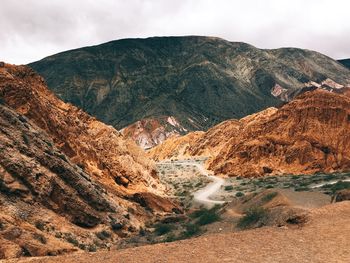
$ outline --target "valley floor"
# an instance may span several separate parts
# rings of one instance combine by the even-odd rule
[[[233,233],[213,234],[187,240],[165,243],[115,251],[92,253],[80,253],[57,257],[31,258],[16,260],[9,260],[4,262],[39,263],[68,262],[84,263],[94,262],[140,262],[144,263],[151,262],[260,262],[350,262],[350,201],[345,201],[313,209],[310,212],[308,221],[304,226],[295,228],[281,227],[266,227]]]

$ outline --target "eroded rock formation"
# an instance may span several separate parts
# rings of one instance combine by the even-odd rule
[[[180,211],[177,205],[162,195],[162,186],[159,182],[154,164],[134,142],[127,140],[112,127],[104,124],[73,106],[61,101],[48,91],[42,78],[33,72],[29,67],[4,64],[0,69],[0,258],[28,256],[54,255],[81,249],[93,251],[134,232],[157,213],[171,213]],[[141,196],[151,196],[141,204],[134,198],[139,192]]]
[[[310,92],[306,92],[279,109],[271,108],[238,120],[230,120],[213,127],[182,150],[182,156],[209,156],[208,167],[216,173],[232,176],[252,176],[288,174],[300,174],[307,173],[345,171],[350,170],[350,98],[343,95],[321,90],[317,90]],[[170,140],[151,150],[149,154],[155,159],[176,158],[178,150],[172,150],[173,154],[166,154],[168,145],[182,145],[177,143],[180,138],[170,139]]]

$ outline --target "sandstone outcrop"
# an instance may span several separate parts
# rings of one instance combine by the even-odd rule
[[[57,99],[46,87],[42,79],[29,68],[25,66],[14,66],[6,64],[0,70],[0,258],[27,256],[57,255],[81,249],[91,251],[101,248],[106,248],[111,243],[120,238],[135,232],[156,214],[173,213],[179,209],[175,203],[162,196],[162,188],[152,161],[147,158],[142,150],[131,141],[127,140],[115,129],[102,123],[80,110]],[[133,198],[139,193],[143,196],[151,196],[142,204]]]

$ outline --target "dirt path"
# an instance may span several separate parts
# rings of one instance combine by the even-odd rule
[[[340,181],[345,182],[350,182],[350,179],[340,179],[342,180],[337,180],[321,183],[313,186],[310,188],[317,188],[321,187],[325,185],[331,185],[335,184]]]
[[[209,178],[213,180],[213,182],[209,184],[205,187],[201,189],[194,193],[194,199],[193,197],[194,202],[202,204],[206,206],[207,207],[211,207],[216,204],[222,204],[226,202],[224,201],[214,200],[210,199],[210,196],[214,195],[221,187],[225,182],[225,180],[221,178],[214,176],[208,176]]]
[[[206,206],[208,209],[216,204],[223,204],[226,202],[224,201],[211,199],[210,197],[216,194],[220,189],[223,184],[224,186],[225,180],[219,177],[211,175],[209,171],[204,168],[203,164],[199,163],[197,163],[194,159],[193,161],[185,160],[183,161],[177,161],[173,164],[185,166],[192,166],[196,167],[199,172],[200,172],[202,176],[206,176],[212,180],[212,182],[207,185],[203,188],[195,192],[194,191],[194,196],[193,201],[197,204]],[[170,163],[172,162],[167,162]]]

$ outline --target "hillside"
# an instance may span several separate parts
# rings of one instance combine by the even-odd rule
[[[346,201],[321,207],[321,208],[312,209],[308,215],[308,222],[302,227],[268,227],[232,233],[221,233],[202,236],[194,239],[151,245],[128,249],[92,254],[76,254],[55,258],[50,257],[31,259],[21,259],[19,263],[29,262],[34,263],[54,263],[58,259],[63,262],[85,263],[96,262],[131,262],[139,263],[164,262],[193,262],[197,263],[210,262],[283,262],[289,263],[300,262],[345,262],[349,262],[350,258],[348,248],[350,244],[350,227],[349,223],[350,202]],[[11,260],[7,263],[15,262]]]
[[[350,127],[349,117],[350,113],[350,98],[347,96],[320,90],[306,92],[279,109],[269,108],[263,111],[238,120],[229,120],[215,126],[196,138],[191,143],[186,145],[178,142],[183,138],[171,138],[149,151],[149,155],[156,160],[172,158],[198,156],[209,156],[208,168],[218,174],[223,174],[231,176],[252,176],[288,174],[299,174],[321,172],[350,171],[350,139],[349,135]]]
[[[42,78],[27,66],[16,66],[5,64],[0,66],[0,259],[12,257],[54,255],[79,250],[94,250],[107,247],[108,243],[129,235],[133,235],[147,220],[151,220],[157,214],[171,213],[179,207],[163,196],[163,186],[160,184],[154,164],[134,142],[127,140],[115,129],[102,123],[75,107],[59,100],[47,89]]]
[[[285,48],[273,50],[263,50],[245,43],[227,41],[222,39],[210,37],[188,36],[190,37],[159,37],[143,39],[126,39],[114,41],[99,45],[63,52],[30,64],[47,82],[50,89],[62,99],[83,109],[100,120],[120,129],[146,118],[155,118],[172,117],[187,130],[205,130],[222,121],[233,118],[240,118],[271,106],[280,105],[282,101],[288,101],[302,91],[325,84],[327,89],[339,89],[350,84],[350,70],[344,67],[336,61],[317,52],[293,48]]]

